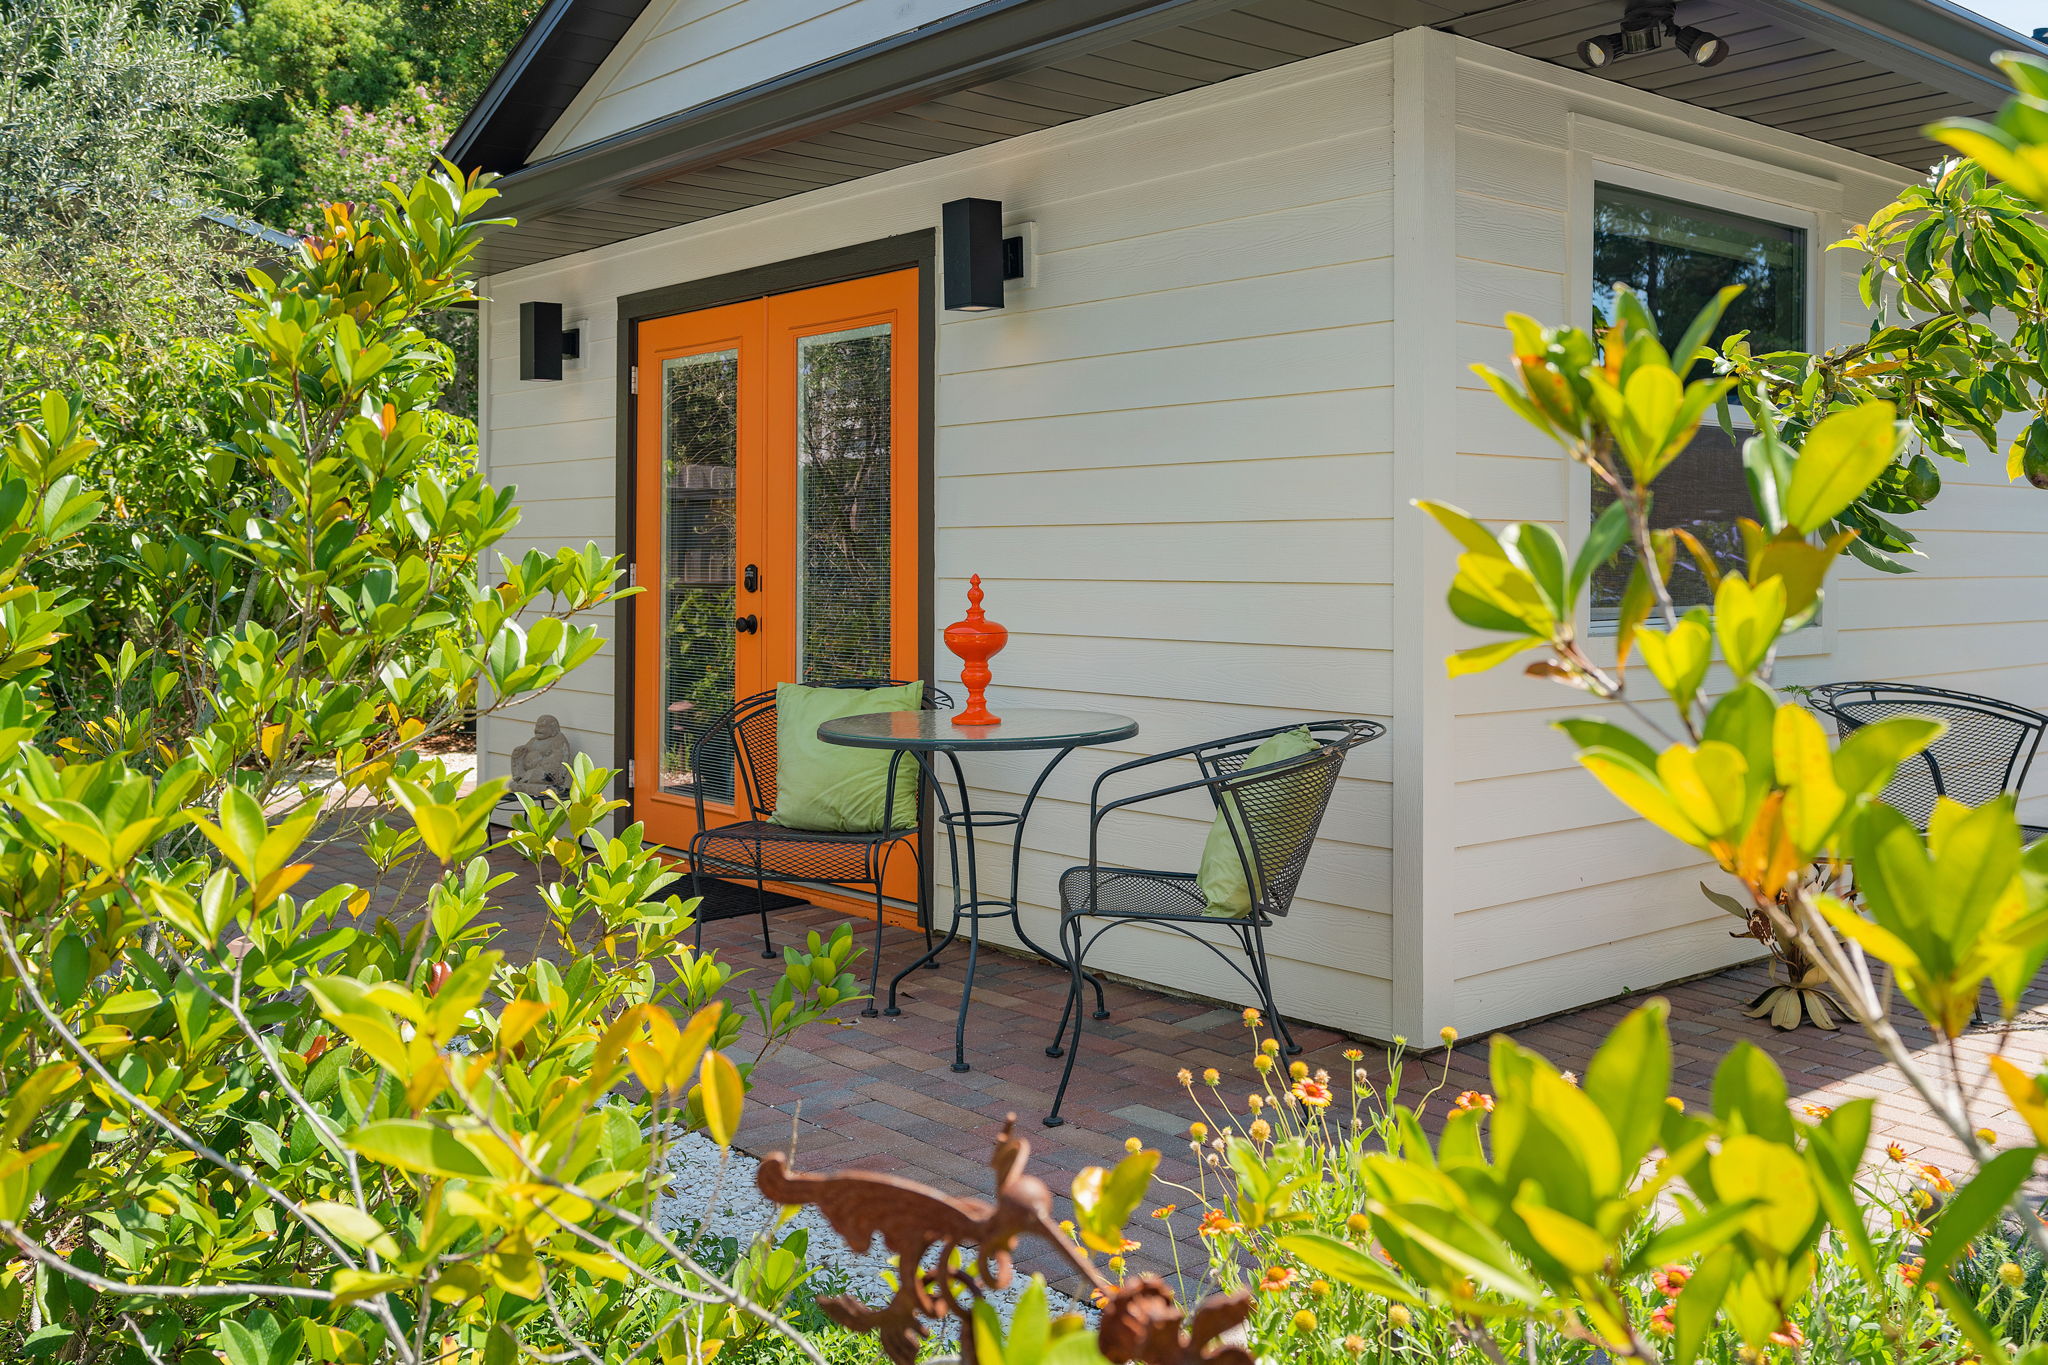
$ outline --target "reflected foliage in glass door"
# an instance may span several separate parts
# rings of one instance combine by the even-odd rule
[[[798,529],[798,676],[809,683],[889,676],[891,671],[892,333],[887,323],[804,337],[798,341],[797,395]]]
[[[711,762],[712,772],[689,772],[689,752],[703,729],[733,702],[739,366],[738,351],[729,350],[668,360],[663,366],[663,578],[663,639],[661,660],[662,790],[687,794],[693,783],[702,783],[706,799],[727,803],[734,793],[730,753]]]

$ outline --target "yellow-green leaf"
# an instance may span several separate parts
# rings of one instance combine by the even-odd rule
[[[1832,413],[1817,423],[1799,451],[1783,508],[1788,521],[1802,533],[1813,533],[1861,496],[1894,458],[1900,438],[1893,404],[1873,399],[1854,408]]]
[[[1614,751],[1592,749],[1580,752],[1578,759],[1617,799],[1648,821],[1689,845],[1704,849],[1711,842],[1674,802],[1656,775],[1634,760]]]
[[[704,1055],[701,1070],[701,1094],[707,1129],[714,1140],[722,1146],[729,1146],[737,1134],[744,1098],[744,1082],[737,1068],[722,1052],[712,1051]]]

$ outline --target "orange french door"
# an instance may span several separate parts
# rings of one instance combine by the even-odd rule
[[[918,272],[907,270],[643,322],[638,327],[636,421],[636,582],[634,686],[634,814],[656,842],[680,848],[696,830],[694,792],[701,787],[710,823],[747,818],[733,772],[691,772],[688,757],[698,733],[736,699],[788,682],[919,676],[920,566]],[[890,862],[887,895],[908,902],[917,897],[916,864],[901,854]],[[805,888],[810,899],[839,904],[839,899]],[[845,907],[872,905],[856,896]]]

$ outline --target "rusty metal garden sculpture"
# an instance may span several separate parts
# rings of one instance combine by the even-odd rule
[[[865,1253],[877,1238],[899,1259],[899,1287],[889,1303],[877,1308],[846,1295],[819,1299],[819,1306],[832,1320],[852,1330],[874,1332],[893,1365],[910,1365],[934,1326],[948,1318],[967,1319],[974,1300],[1011,1284],[1016,1246],[1027,1235],[1040,1239],[1091,1288],[1100,1313],[1096,1345],[1110,1362],[1148,1365],[1253,1365],[1245,1348],[1217,1340],[1249,1318],[1252,1298],[1244,1292],[1210,1296],[1188,1319],[1171,1289],[1157,1276],[1143,1273],[1113,1285],[1065,1235],[1052,1216],[1052,1194],[1044,1182],[1025,1172],[1030,1145],[1015,1134],[1015,1115],[1007,1118],[994,1150],[995,1196],[993,1205],[975,1198],[950,1198],[916,1182],[888,1174],[851,1171],[830,1175],[794,1173],[781,1152],[762,1160],[756,1182],[763,1196],[785,1205],[814,1205],[851,1249]],[[976,1365],[974,1333],[961,1332],[963,1365]]]

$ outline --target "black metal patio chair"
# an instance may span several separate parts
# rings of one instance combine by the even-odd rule
[[[1068,997],[1048,1056],[1066,1058],[1047,1126],[1063,1124],[1059,1111],[1079,1052],[1085,1008],[1081,995],[1086,952],[1110,929],[1129,924],[1152,924],[1181,934],[1212,952],[1250,986],[1292,1055],[1301,1052],[1275,1004],[1263,933],[1287,914],[1348,751],[1385,734],[1385,726],[1368,720],[1338,719],[1306,724],[1318,747],[1306,753],[1249,769],[1242,765],[1263,740],[1302,725],[1279,725],[1114,765],[1099,776],[1090,794],[1089,862],[1061,875],[1061,948],[1072,972]],[[1103,819],[1119,809],[1198,789],[1207,793],[1216,809],[1236,816],[1224,822],[1243,867],[1250,894],[1250,911],[1239,918],[1205,915],[1207,901],[1197,873],[1104,866],[1100,859],[1099,834]],[[1194,759],[1201,777],[1104,803],[1101,790],[1109,778],[1182,757]],[[1095,1019],[1109,1017],[1098,1001]],[[1072,1037],[1061,1046],[1071,1018]]]
[[[687,846],[693,893],[699,895],[703,876],[753,880],[766,958],[775,956],[765,901],[765,881],[872,891],[875,920],[869,1000],[861,1014],[875,1017],[881,950],[884,879],[891,856],[906,847],[919,868],[918,919],[930,947],[931,933],[918,841],[920,827],[894,828],[894,810],[901,753],[892,754],[881,829],[873,831],[828,831],[801,829],[769,822],[777,801],[778,747],[776,693],[772,689],[743,698],[704,729],[690,749],[690,771],[695,774],[733,773],[733,805],[745,818],[718,825],[709,824],[703,780],[691,783],[698,830]],[[811,685],[847,689],[871,689],[906,685],[890,679],[860,679]],[[954,698],[927,684],[923,706],[928,710],[951,709]],[[704,923],[696,925],[696,947],[702,949]],[[925,788],[918,780],[918,803],[921,812]]]
[[[2048,724],[2048,715],[1986,696],[1920,685],[1871,681],[1852,681],[1819,685],[1807,693],[1815,708],[1833,719],[1841,739],[1866,724],[1899,716],[1921,716],[1946,722],[1946,731],[1917,757],[1905,761],[1882,797],[1924,830],[1939,797],[1945,796],[1967,805],[1977,805],[2006,792],[2019,792]],[[2048,826],[2021,826],[2029,843],[2048,835]]]

